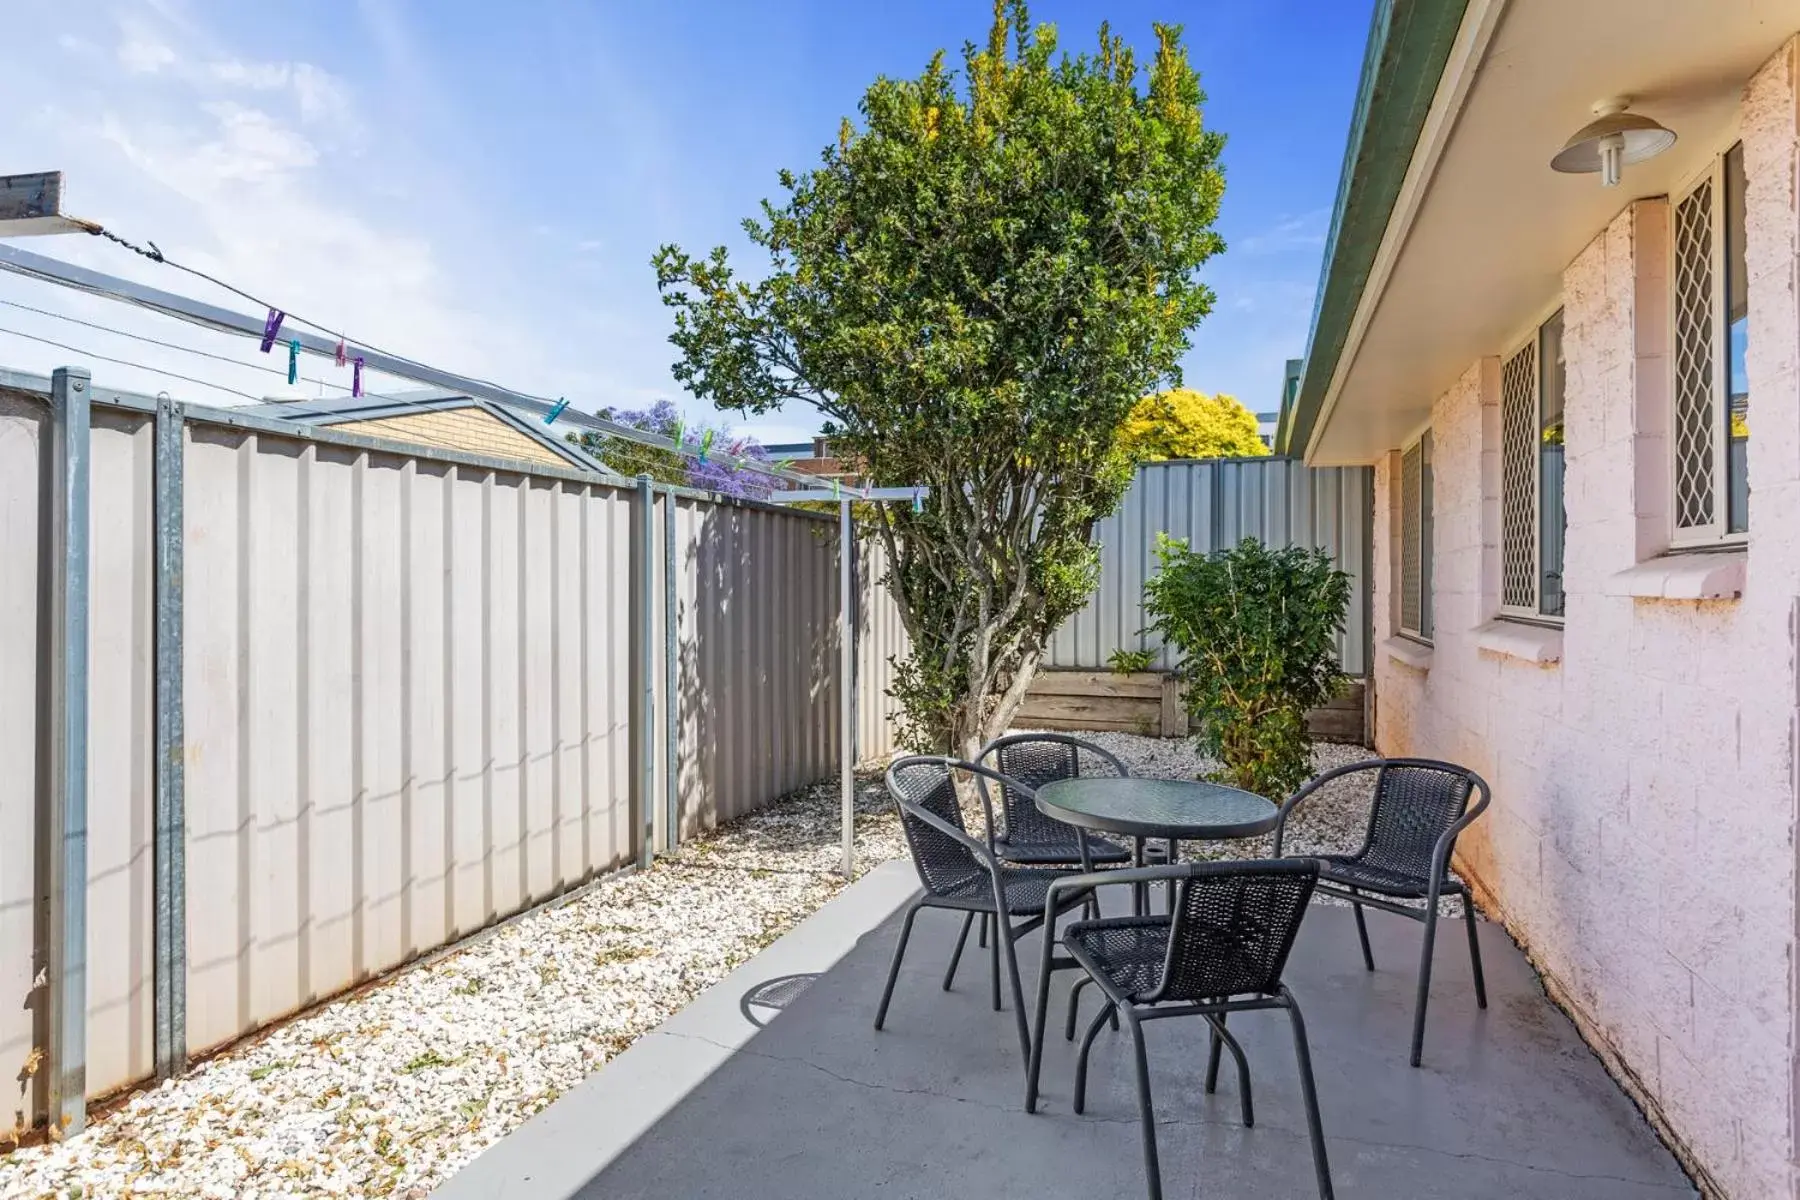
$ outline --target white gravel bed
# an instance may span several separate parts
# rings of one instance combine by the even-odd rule
[[[1284,838],[1283,854],[1350,853],[1361,847],[1367,828],[1373,781],[1373,773],[1335,780],[1301,803],[1290,819]],[[1077,735],[1116,755],[1133,775],[1150,778],[1189,779],[1207,777],[1221,766],[1200,752],[1194,739],[1164,739],[1124,733],[1098,732]],[[1258,838],[1210,842],[1183,842],[1180,846],[1182,860],[1209,860],[1262,857],[1272,853],[1272,835]],[[1375,757],[1374,752],[1359,746],[1318,742],[1313,745],[1314,774]],[[1461,898],[1448,896],[1440,901],[1440,915],[1461,918]],[[1334,897],[1319,896],[1318,903],[1344,904]],[[1413,907],[1424,907],[1424,901],[1398,901]]]
[[[815,786],[689,845],[648,872],[614,875],[568,901],[539,910],[470,945],[287,1023],[153,1090],[137,1094],[66,1143],[30,1146],[0,1160],[0,1197],[12,1198],[421,1196],[841,890],[836,781]],[[904,854],[903,840],[876,773],[858,780],[858,869]]]

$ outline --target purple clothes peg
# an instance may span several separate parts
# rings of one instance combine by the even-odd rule
[[[286,314],[280,310],[270,308],[268,312],[260,345],[262,353],[268,353],[279,333]]]
[[[364,364],[364,358],[358,355],[353,361],[353,375],[352,398],[360,398],[362,394],[362,375]]]

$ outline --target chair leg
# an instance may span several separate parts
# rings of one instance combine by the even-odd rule
[[[1085,1090],[1089,1055],[1093,1042],[1110,1015],[1116,1019],[1116,1006],[1108,1001],[1095,1016],[1084,1037],[1078,1055],[1073,1100],[1073,1112],[1079,1115],[1085,1111]]]
[[[1477,931],[1477,922],[1472,898],[1465,892],[1462,897],[1462,902],[1475,990],[1479,1008],[1486,1009],[1488,1004],[1482,963]]]
[[[947,968],[942,985],[944,991],[951,990],[962,952],[972,924],[977,914],[972,911],[966,914],[954,947],[952,956]]]
[[[1079,1007],[1081,989],[1087,986],[1092,982],[1091,978],[1084,973],[1071,987],[1065,1026],[1065,1040],[1072,1042],[1074,1039]]]
[[[901,966],[906,946],[917,914],[922,905],[916,902],[907,909],[874,1021],[874,1028],[878,1031],[882,1029]]]
[[[1210,1054],[1206,1091],[1210,1094],[1215,1091],[1219,1049],[1221,1045],[1230,1050],[1237,1068],[1243,1124],[1247,1129],[1254,1126],[1251,1080],[1246,1057],[1240,1045],[1225,1027],[1225,1013],[1210,1015],[1206,1018],[1212,1027],[1212,1049]]]
[[[1438,898],[1435,893],[1428,897],[1428,905],[1424,922],[1424,933],[1415,1004],[1415,1015],[1410,1058],[1410,1065],[1415,1068],[1420,1066],[1433,960],[1435,936],[1438,919]]]
[[[1140,1022],[1135,1011],[1128,1009],[1124,1017],[1132,1039],[1141,1130],[1142,1147],[1149,1200],[1161,1200],[1162,1194],[1154,1113],[1149,1081],[1149,1068],[1146,1048]]]
[[[1363,905],[1352,900],[1352,905],[1363,958],[1367,970],[1373,971],[1375,967],[1365,921]]]
[[[1022,1064],[1028,1068],[1031,1060],[1031,1035],[1023,993],[1021,976],[1016,949],[1017,935],[1013,932],[1010,921],[1002,918],[996,926],[996,933],[1005,940],[1004,950],[1009,975],[1012,1004],[1017,1024]]]
[[[1042,958],[1036,998],[1035,1015],[1028,1062],[1025,1107],[1028,1113],[1034,1113],[1038,1092],[1043,1045],[1046,1037],[1047,1015],[1054,949],[1056,941],[1053,925],[1045,924]],[[1071,1024],[1077,1001],[1072,997],[1070,1002]]]
[[[1335,1200],[1329,1167],[1304,1021],[1299,1006],[1283,988],[1283,996],[1291,1023],[1302,1087],[1303,1097],[1319,1192],[1321,1200]]]
[[[991,975],[991,998],[993,1011],[1002,1011],[1001,988],[1001,969],[1000,965],[1001,941],[1009,931],[1003,931],[999,918],[993,918],[994,923],[989,943]]]
[[[988,937],[991,914],[981,912],[978,939],[978,947],[984,949],[988,948],[989,942]]]

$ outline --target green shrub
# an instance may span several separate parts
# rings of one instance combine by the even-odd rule
[[[1107,659],[1109,669],[1115,674],[1128,675],[1149,670],[1155,658],[1155,652],[1147,650],[1133,650],[1117,649]]]
[[[1187,684],[1187,702],[1202,748],[1225,765],[1220,780],[1274,799],[1285,797],[1306,781],[1312,771],[1304,713],[1334,697],[1344,681],[1337,662],[1335,640],[1344,623],[1349,603],[1349,579],[1322,550],[1298,547],[1271,549],[1249,537],[1232,548],[1201,555],[1165,535],[1158,543],[1159,571],[1146,586],[1146,608],[1154,628],[1180,655],[1178,670]]]

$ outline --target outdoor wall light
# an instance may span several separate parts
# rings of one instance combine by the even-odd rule
[[[1596,104],[1592,110],[1597,118],[1572,135],[1550,163],[1554,170],[1566,173],[1600,173],[1603,186],[1611,187],[1619,185],[1624,165],[1641,162],[1665,151],[1676,142],[1676,134],[1650,118],[1628,113],[1628,98],[1615,98]]]

